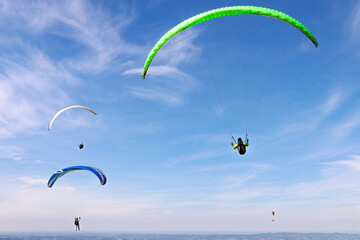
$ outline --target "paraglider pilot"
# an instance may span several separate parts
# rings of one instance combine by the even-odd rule
[[[244,155],[246,152],[246,148],[249,144],[249,140],[246,136],[246,142],[244,142],[243,143],[242,138],[239,137],[238,139],[238,143],[234,145],[232,142],[231,144],[233,148],[234,149],[238,149],[238,151],[240,155]]]
[[[76,227],[76,231],[80,231],[80,227],[79,222],[81,218],[82,217],[75,217],[74,222],[74,223]]]

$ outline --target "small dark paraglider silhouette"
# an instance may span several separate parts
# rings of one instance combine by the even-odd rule
[[[246,136],[246,142],[244,142],[243,143],[242,138],[239,137],[238,139],[238,143],[234,145],[231,141],[231,144],[233,148],[234,149],[238,149],[240,155],[244,155],[246,152],[246,148],[249,144],[249,140]],[[236,140],[233,137],[234,141]]]
[[[55,120],[60,115],[64,112],[65,112],[71,109],[83,109],[87,110],[95,115],[97,115],[98,114],[91,109],[87,107],[78,105],[74,105],[62,109],[55,114],[51,119],[48,126],[48,130],[50,131]],[[81,149],[85,146],[84,145],[82,142],[79,146],[79,149]]]
[[[74,222],[74,223],[76,227],[76,231],[80,231],[80,227],[79,223],[81,219],[81,217],[75,217]]]
[[[275,212],[273,210],[272,213],[273,217],[275,214]],[[275,219],[271,220],[274,221],[274,220]]]

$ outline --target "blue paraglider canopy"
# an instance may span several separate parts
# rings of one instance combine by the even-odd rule
[[[87,170],[92,172],[93,173],[99,178],[101,185],[105,185],[105,184],[107,180],[105,174],[100,170],[94,167],[88,166],[71,166],[73,167],[68,167],[60,170],[51,176],[48,182],[48,187],[51,188],[56,181],[61,177],[66,174],[73,171],[83,170]]]

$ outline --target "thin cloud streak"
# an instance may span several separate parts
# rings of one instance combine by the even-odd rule
[[[16,161],[20,161],[22,159],[23,151],[20,147],[13,145],[2,145],[4,146],[0,146],[0,159],[12,159]]]
[[[183,63],[196,61],[201,54],[202,48],[194,44],[194,40],[195,41],[199,35],[199,31],[192,29],[187,29],[175,36],[164,45],[159,51],[154,59],[154,61],[158,61],[155,58],[158,58],[160,62],[163,62],[170,66],[177,66]]]
[[[12,135],[21,132],[34,130],[45,125],[47,120],[52,113],[51,109],[58,108],[55,106],[62,105],[70,100],[62,89],[62,86],[77,84],[77,78],[74,77],[60,66],[58,66],[45,57],[43,53],[37,50],[27,50],[28,55],[21,57],[22,63],[20,64],[9,59],[0,58],[0,64],[4,70],[0,74],[1,85],[0,96],[0,122],[3,130],[8,132]]]
[[[177,68],[176,67],[164,66],[152,66],[151,69],[151,75],[154,76],[166,76],[172,78],[179,78],[184,77],[188,78],[189,76],[186,74],[182,72]],[[133,68],[135,69],[130,69],[125,71],[123,74],[124,75],[137,75],[140,77],[142,73],[143,69],[141,68]]]
[[[124,11],[115,17],[111,16],[110,12],[101,8],[100,4],[96,7],[89,2],[80,0],[60,2],[54,1],[36,1],[25,4],[20,1],[7,1],[3,0],[1,9],[4,19],[10,18],[13,23],[12,25],[16,30],[23,29],[35,35],[40,35],[47,32],[78,42],[87,47],[86,51],[77,51],[76,60],[69,59],[65,59],[63,64],[69,69],[87,73],[91,72],[95,73],[110,68],[111,63],[117,62],[117,68],[124,66],[129,63],[122,64],[119,60],[124,55],[141,55],[144,49],[141,47],[125,41],[121,36],[121,32],[132,23],[136,16],[131,8],[128,12]],[[56,30],[60,23],[64,29],[62,31]]]
[[[178,78],[172,79],[162,79],[156,78],[148,79],[143,82],[144,87],[132,86],[127,87],[125,93],[130,96],[146,100],[150,100],[172,106],[176,106],[183,105],[185,100],[185,96],[195,88],[198,86],[198,82],[190,77],[183,74],[180,74]]]
[[[20,180],[25,184],[24,186],[42,185],[46,185],[47,183],[47,179],[41,178],[25,177],[20,177]]]
[[[360,111],[358,112],[357,112],[352,116],[345,120],[336,124],[331,131],[332,139],[339,141],[345,138],[350,134],[357,128],[359,127],[360,123]]]
[[[350,19],[351,25],[350,23],[351,29],[351,35],[353,40],[359,40],[360,36],[359,32],[360,24],[360,3],[358,2],[356,6],[354,6],[352,15],[350,15]]]
[[[333,91],[327,98],[324,102],[310,110],[305,112],[300,112],[298,118],[303,120],[300,122],[296,122],[288,123],[283,126],[279,129],[278,133],[273,136],[265,141],[265,144],[279,144],[279,142],[285,142],[296,139],[300,137],[305,136],[310,134],[318,128],[322,122],[328,118],[332,113],[336,111],[341,105],[351,94],[345,95],[344,91]]]
[[[359,172],[360,170],[360,157],[356,155],[346,160],[335,161],[322,164],[320,179],[312,181],[288,184],[284,186],[276,186],[266,187],[266,185],[247,183],[251,180],[256,180],[257,176],[251,175],[240,177],[228,177],[229,183],[225,185],[216,186],[211,192],[214,194],[207,194],[204,198],[212,201],[222,207],[230,209],[237,205],[238,201],[248,204],[257,199],[268,199],[269,203],[273,201],[282,203],[283,207],[288,204],[292,208],[299,206],[320,203],[324,202],[324,198],[328,198],[327,204],[330,204],[334,208],[342,207],[344,204],[356,206],[358,202],[353,200],[360,198]],[[289,204],[289,199],[297,200]]]
[[[194,42],[198,35],[198,32],[194,30],[189,29],[170,40],[157,54],[154,59],[152,64],[149,69],[147,79],[153,83],[146,88],[147,89],[136,87],[131,87],[127,92],[135,97],[164,103],[168,105],[182,105],[186,94],[192,91],[197,87],[198,83],[197,81],[187,74],[180,70],[177,66],[190,60],[195,62],[196,58],[202,52],[200,47],[195,46]],[[134,68],[123,72],[123,75],[137,74],[140,76],[142,72],[142,68]],[[154,81],[153,77],[159,77],[164,80],[159,81],[158,78]],[[165,65],[155,65],[159,63],[165,63]]]
[[[155,87],[152,89],[145,88],[139,87],[129,87],[126,93],[132,96],[145,100],[150,100],[168,104],[169,105],[181,105],[183,104],[182,100],[180,96],[176,96],[173,91],[170,90],[162,87]]]
[[[324,163],[321,172],[322,177],[318,180],[309,182],[305,182],[297,184],[287,187],[286,191],[290,196],[290,194],[301,200],[305,201],[310,200],[319,200],[327,197],[339,199],[343,199],[340,204],[344,204],[348,200],[354,198],[360,198],[360,184],[359,186],[360,178],[359,171],[360,161],[360,157],[357,154],[349,159]]]
[[[219,156],[219,155],[218,151],[214,151],[216,150],[212,151],[202,152],[199,153],[186,156],[179,157],[168,160],[170,161],[168,162],[174,165],[181,163],[193,161],[198,160],[207,159],[213,157]]]
[[[359,171],[360,173],[360,155],[353,155],[347,160],[341,160],[327,163],[327,165],[332,166],[339,166],[348,167],[352,170],[355,171]]]

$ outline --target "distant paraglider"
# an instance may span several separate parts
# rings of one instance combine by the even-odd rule
[[[276,216],[275,215],[275,212],[273,210],[272,212],[272,216]],[[274,217],[273,217],[272,221],[274,221]]]
[[[78,105],[73,105],[75,106],[70,106],[63,109],[62,109],[55,114],[50,121],[48,126],[48,130],[51,130],[52,125],[55,119],[62,113],[70,109],[77,108],[81,108],[89,111],[96,115],[97,115],[97,113],[91,109],[87,107]]]
[[[81,219],[81,217],[75,217],[74,219],[74,223],[76,227],[76,230],[74,231],[80,231],[80,227],[79,223]]]
[[[62,109],[55,114],[50,121],[48,126],[48,130],[50,131],[53,123],[58,116],[62,113],[70,109],[77,108],[81,108],[89,111],[96,115],[97,115],[97,113],[91,109],[87,107],[78,105],[75,105],[67,107],[63,109]],[[84,145],[82,142],[79,146],[79,149],[83,149]]]
[[[107,180],[105,174],[100,170],[94,167],[88,166],[74,166],[66,168],[65,168],[56,172],[56,173],[51,176],[48,182],[48,187],[51,188],[56,181],[61,177],[66,174],[73,171],[83,170],[87,170],[92,172],[93,173],[99,178],[101,185],[105,185]]]
[[[234,149],[238,149],[238,151],[240,155],[244,155],[246,152],[246,147],[249,146],[249,140],[246,135],[246,142],[244,142],[243,143],[242,138],[239,137],[238,139],[238,143],[234,145],[231,141],[231,144],[233,148]],[[232,137],[234,141],[236,140]]]

